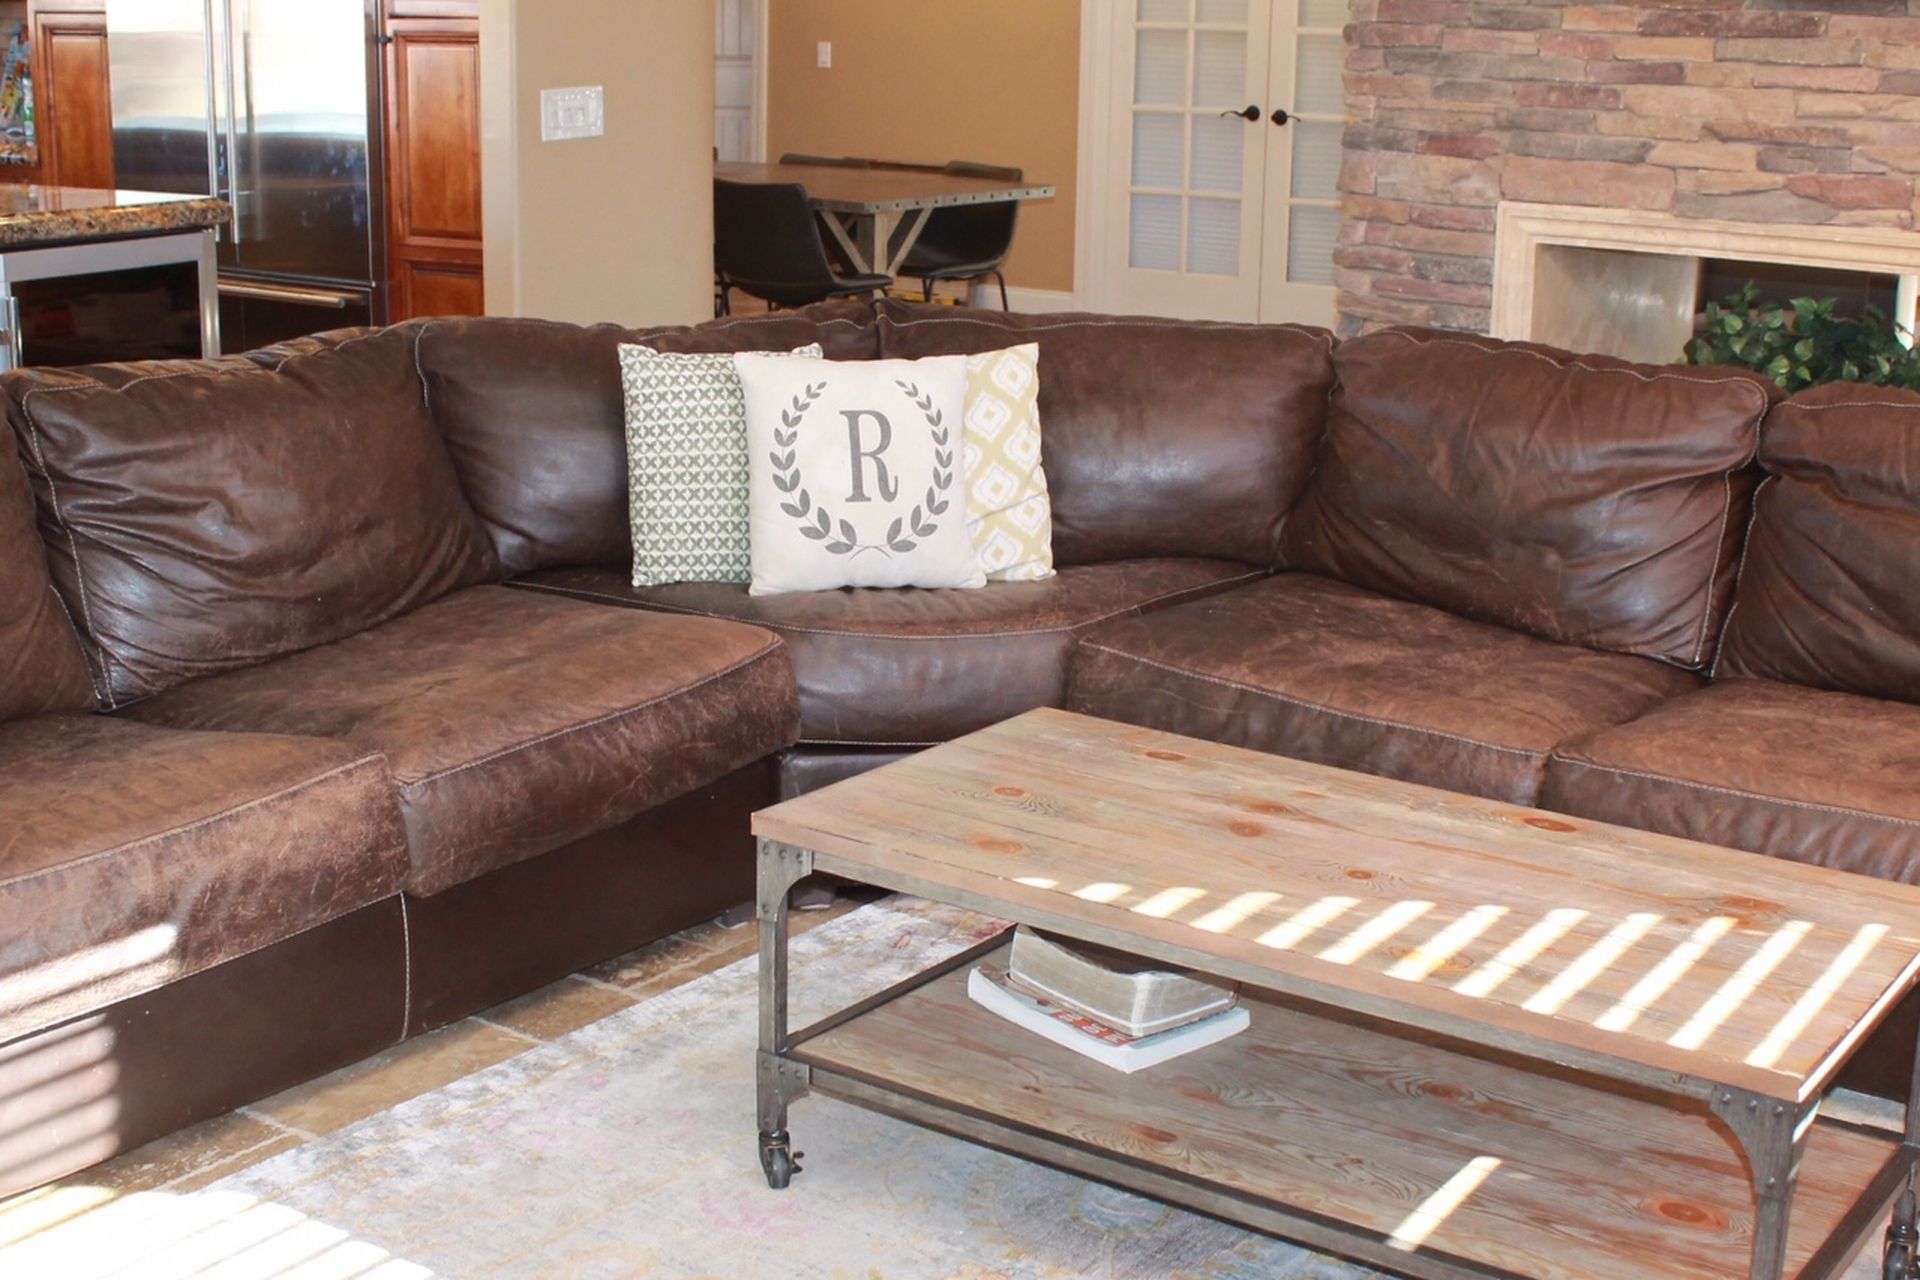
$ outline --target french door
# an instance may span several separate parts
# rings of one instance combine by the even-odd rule
[[[1097,274],[1091,289],[1103,309],[1202,318],[1332,323],[1334,313],[1332,252],[1339,228],[1338,175],[1345,115],[1342,82],[1347,0],[1127,0],[1125,14],[1102,34],[1109,77],[1098,201]]]

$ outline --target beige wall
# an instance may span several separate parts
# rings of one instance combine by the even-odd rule
[[[961,158],[1023,167],[1029,178],[1058,186],[1058,198],[1024,206],[1016,247],[1008,267],[1010,285],[1067,292],[1073,288],[1074,195],[1077,142],[1080,0],[771,0],[767,108],[769,159],[790,151],[938,163]],[[816,70],[816,45],[823,40],[833,43],[833,69]]]
[[[632,325],[696,321],[711,316],[711,157],[714,23],[710,5],[699,0],[482,0],[482,107],[487,311],[586,322],[609,320]],[[606,136],[559,143],[540,142],[539,90],[597,84],[605,87]]]

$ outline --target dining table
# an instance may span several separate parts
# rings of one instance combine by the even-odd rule
[[[839,165],[725,162],[715,164],[715,177],[736,183],[802,184],[825,227],[857,272],[895,275],[935,209],[962,205],[1047,199],[1057,194],[1054,185],[948,173],[931,166],[859,168]]]

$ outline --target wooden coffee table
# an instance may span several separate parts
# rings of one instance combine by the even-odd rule
[[[1038,711],[759,813],[762,974],[759,1129],[769,1183],[785,1187],[795,1168],[787,1131],[788,1104],[809,1088],[1412,1277],[1531,1280],[1709,1280],[1837,1277],[1899,1199],[1887,1275],[1908,1275],[1917,1106],[1902,1136],[1822,1117],[1820,1106],[1842,1065],[1915,982],[1920,966],[1920,889],[1596,823],[1053,711]],[[967,1000],[965,974],[1000,938],[800,1032],[787,1028],[786,899],[794,883],[816,870],[965,907],[1247,983],[1252,1028],[1231,1040],[1127,1077],[1004,1023]]]

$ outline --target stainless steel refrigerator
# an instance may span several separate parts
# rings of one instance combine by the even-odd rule
[[[236,352],[295,335],[386,320],[384,206],[380,189],[379,25],[374,0],[108,0],[107,16],[116,181],[121,188],[220,195],[234,205],[236,220],[220,234],[219,272],[223,349]]]

